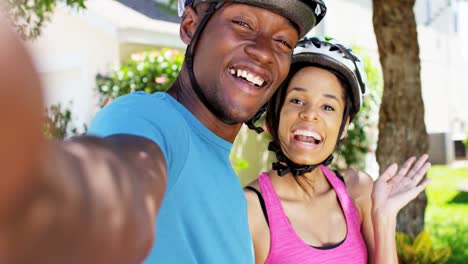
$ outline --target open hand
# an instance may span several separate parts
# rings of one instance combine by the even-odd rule
[[[401,209],[420,194],[431,180],[426,177],[423,181],[423,177],[432,164],[427,162],[428,156],[427,154],[420,156],[417,162],[415,157],[410,157],[398,171],[398,164],[393,164],[387,168],[383,174],[378,178],[373,187],[372,196],[373,210],[376,210],[389,216],[396,216]]]

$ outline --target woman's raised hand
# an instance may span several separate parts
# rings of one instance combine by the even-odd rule
[[[430,179],[423,177],[431,165],[427,160],[429,155],[424,154],[416,161],[416,157],[412,157],[407,160],[399,170],[397,164],[391,164],[376,181],[374,184],[372,194],[372,207],[374,212],[388,216],[395,217],[401,209],[420,194],[425,188],[430,181]]]

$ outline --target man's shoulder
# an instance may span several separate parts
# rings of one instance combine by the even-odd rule
[[[141,112],[144,113],[153,113],[156,109],[161,108],[174,108],[169,102],[169,95],[163,92],[161,92],[150,94],[143,92],[134,92],[129,94],[119,97],[104,107],[100,112],[116,112],[123,111],[133,113]]]
[[[109,121],[114,122],[118,120],[125,122],[130,119],[141,119],[156,125],[165,120],[170,120],[174,121],[180,114],[172,102],[169,94],[162,92],[148,94],[144,92],[135,92],[119,97],[107,105],[97,113],[93,122],[104,122]]]
[[[160,144],[162,137],[157,135],[174,133],[174,128],[178,131],[184,131],[185,123],[182,116],[171,101],[170,95],[161,92],[159,93],[149,94],[142,92],[135,92],[130,94],[122,96],[118,98],[106,106],[96,114],[90,126],[88,133],[100,136],[108,136],[114,134],[133,134],[146,137],[152,139]]]

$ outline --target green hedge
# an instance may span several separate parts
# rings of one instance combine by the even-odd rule
[[[178,51],[174,49],[163,49],[134,54],[128,62],[120,66],[115,70],[108,74],[97,74],[96,80],[98,91],[101,96],[101,106],[118,97],[136,91],[143,91],[150,93],[161,91],[166,91],[175,80],[181,68],[183,61],[183,55]]]

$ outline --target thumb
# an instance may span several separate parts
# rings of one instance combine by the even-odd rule
[[[26,189],[27,185],[31,183],[31,176],[36,170],[44,146],[42,136],[43,112],[44,114],[39,78],[32,61],[25,47],[19,38],[6,24],[0,16],[0,120],[1,124],[0,135],[0,214],[14,203]]]
[[[388,167],[387,168],[382,174],[379,178],[379,180],[381,179],[385,181],[386,182],[388,182],[392,177],[396,175],[398,168],[398,166],[395,162]]]

